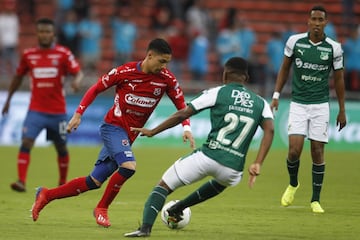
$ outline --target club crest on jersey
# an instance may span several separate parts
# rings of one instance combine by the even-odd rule
[[[321,60],[328,60],[329,58],[329,53],[327,52],[321,52],[320,57]]]
[[[155,88],[153,93],[156,97],[157,96],[161,95],[161,88]]]

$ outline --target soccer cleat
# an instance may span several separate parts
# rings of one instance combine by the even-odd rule
[[[23,183],[23,182],[19,180],[15,182],[10,185],[10,186],[14,191],[21,192],[26,192],[25,183]]]
[[[49,202],[46,195],[47,195],[48,188],[40,187],[37,189],[35,201],[31,210],[32,211],[32,215],[33,221],[36,221],[38,219],[40,212]]]
[[[315,202],[311,202],[311,208],[313,213],[323,213],[325,212],[318,201],[313,201]]]
[[[285,207],[286,207],[292,204],[293,200],[294,200],[294,196],[296,192],[300,185],[298,182],[298,185],[295,187],[289,185],[282,196],[281,201],[281,205]]]
[[[127,233],[124,234],[124,237],[134,237],[132,238],[139,237],[149,237],[150,235],[150,230],[141,228],[139,228],[139,229],[133,232]]]
[[[174,204],[173,206],[166,210],[168,212],[168,216],[167,221],[169,223],[177,223],[181,221],[182,219],[183,221],[183,213],[182,211],[178,212]]]
[[[108,217],[107,213],[108,209],[106,208],[95,208],[93,212],[95,219],[96,219],[96,223],[101,226],[106,227],[106,228],[111,226],[111,224]]]

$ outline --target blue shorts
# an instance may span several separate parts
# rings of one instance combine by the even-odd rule
[[[103,182],[117,170],[122,163],[129,161],[135,161],[130,142],[127,132],[122,128],[110,124],[104,123],[100,127],[100,134],[104,144],[98,156],[98,159],[92,172],[91,176],[98,180],[98,181]]]
[[[32,111],[28,111],[25,119],[23,125],[22,134],[22,138],[29,138],[35,140],[43,129],[46,129],[47,133],[47,139],[57,143],[66,143],[67,137],[66,139],[67,114],[49,114]]]

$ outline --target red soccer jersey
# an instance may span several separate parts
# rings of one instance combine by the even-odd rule
[[[112,70],[98,79],[97,83],[92,86],[85,94],[77,110],[78,113],[83,114],[86,109],[92,102],[99,93],[115,85],[115,93],[114,104],[104,118],[105,122],[111,124],[119,126],[125,129],[128,133],[130,141],[132,142],[137,138],[137,133],[130,131],[130,127],[143,127],[153,111],[160,101],[165,92],[175,105],[178,110],[186,107],[183,93],[176,79],[172,73],[166,69],[157,74],[149,74],[142,72],[140,66],[141,62],[130,62]],[[185,120],[182,125],[190,125],[189,120]]]
[[[20,64],[17,69],[17,75],[23,76],[29,72],[31,80],[30,86],[31,90],[31,97],[29,109],[35,111],[53,114],[62,114],[66,113],[65,92],[63,86],[64,78],[68,73],[72,74],[76,74],[80,69],[79,63],[78,63],[69,49],[59,45],[55,45],[49,49],[43,49],[38,47],[26,49],[23,53],[21,59]]]

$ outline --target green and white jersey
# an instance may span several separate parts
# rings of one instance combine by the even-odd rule
[[[210,109],[211,129],[206,141],[200,149],[206,155],[212,159],[223,165],[238,171],[243,171],[245,160],[248,149],[254,135],[258,127],[265,118],[274,118],[269,105],[264,99],[240,84],[234,83],[230,83],[204,91],[192,100],[189,104],[196,112],[206,109]]]
[[[292,101],[304,104],[314,104],[328,102],[329,100],[329,75],[332,70],[338,70],[344,68],[343,52],[341,44],[327,37],[322,41],[318,43],[313,43],[309,37],[309,33],[301,33],[290,36],[287,42],[283,53],[288,57],[292,58],[293,64],[292,95]]]

